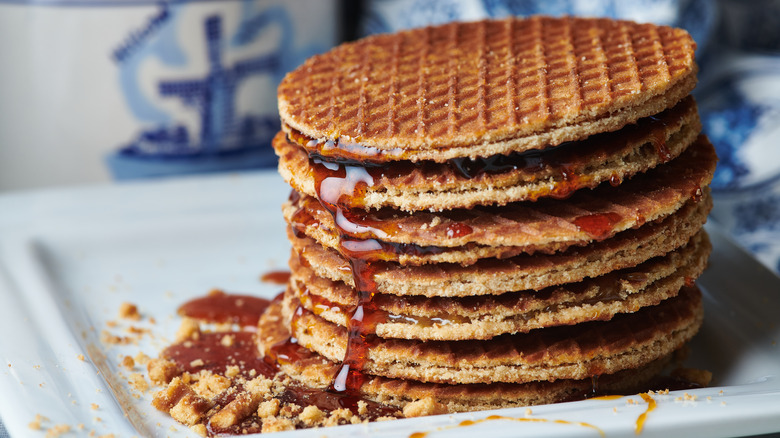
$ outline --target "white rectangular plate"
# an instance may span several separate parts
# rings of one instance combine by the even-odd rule
[[[151,392],[139,393],[126,383],[131,372],[119,366],[122,355],[134,355],[141,351],[153,357],[172,339],[180,320],[174,315],[178,305],[213,288],[271,297],[282,289],[259,281],[261,273],[284,268],[290,252],[279,207],[290,191],[274,172],[255,173],[0,195],[0,416],[13,436],[29,435],[28,425],[38,413],[48,418],[43,427],[66,423],[72,429],[129,436],[186,436],[192,432],[150,406]],[[647,415],[642,437],[699,436],[722,437],[780,431],[780,326],[780,280],[723,236],[714,225],[707,226],[715,247],[708,272],[698,281],[705,294],[705,324],[693,343],[687,365],[713,371],[714,387],[687,391],[695,400],[680,393],[654,396],[659,406]],[[425,431],[428,438],[470,436],[476,433],[494,436],[634,436],[638,417],[647,410],[647,403],[636,394],[615,400],[592,400],[535,407],[529,415],[525,408],[423,418],[289,433],[296,436],[406,436]],[[124,336],[129,326],[152,329],[135,344],[119,346],[100,343],[101,330]],[[124,301],[137,304],[144,318],[138,323],[118,319],[117,310]],[[462,421],[484,419],[493,414],[509,418],[488,420],[471,426],[458,426]]]

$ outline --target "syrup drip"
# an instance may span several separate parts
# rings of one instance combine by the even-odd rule
[[[312,167],[315,180],[315,187],[319,199],[331,212],[335,211],[335,207],[339,205],[350,205],[347,203],[358,201],[364,197],[366,189],[374,185],[374,177],[368,172],[368,168],[356,165],[348,165],[326,161],[322,159],[312,158]]]
[[[179,315],[214,323],[230,323],[239,325],[243,327],[255,327],[260,316],[270,304],[269,300],[253,296],[232,294],[227,294],[220,290],[213,290],[207,296],[191,300],[179,307],[178,311]]]
[[[622,182],[622,178],[620,175],[616,174],[612,174],[609,181],[610,185],[614,187],[618,187]]]
[[[448,225],[446,232],[447,237],[454,238],[458,238],[463,237],[472,233],[473,229],[468,225],[461,223],[457,222]]]
[[[601,240],[611,235],[616,224],[620,222],[622,216],[616,213],[608,212],[610,213],[597,213],[578,217],[573,222],[580,230],[585,232],[594,239]]]
[[[643,400],[648,403],[646,410],[641,414],[639,416],[636,421],[635,432],[636,436],[637,435],[641,434],[648,415],[651,412],[657,407],[657,402],[649,394],[645,393],[641,393],[640,395]]]
[[[431,246],[424,246],[411,243],[398,243],[379,240],[397,232],[396,228],[375,215],[379,213],[370,213],[338,207],[334,207],[333,216],[339,236],[342,252],[353,253],[354,257],[367,258],[373,260],[393,260],[395,255],[407,255],[419,257],[444,253],[449,250],[445,247]],[[290,219],[294,235],[299,238],[305,237],[305,228],[319,226],[317,221],[309,211],[309,202],[314,202],[310,198],[305,201],[299,201],[299,206]],[[466,224],[455,222],[447,226],[447,235],[452,238],[462,237],[473,232],[472,228]],[[329,213],[331,209],[325,208]]]
[[[301,292],[299,298],[303,306],[311,310],[315,315],[319,315],[326,311],[330,311],[339,313],[343,313],[346,311],[342,307],[330,301],[323,297],[311,293],[306,285],[301,282],[297,282],[297,287]]]
[[[374,267],[371,261],[355,257],[350,257],[356,289],[358,293],[358,302],[348,322],[348,339],[345,357],[339,370],[329,388],[330,391],[342,392],[356,397],[366,378],[363,372],[368,355],[369,343],[367,338],[369,334],[374,332],[377,324],[381,321],[383,312],[379,312],[373,300],[376,290],[376,285],[374,281]]]
[[[377,269],[377,261],[387,257],[385,244],[375,239],[356,239],[348,236],[350,231],[362,233],[378,231],[362,228],[352,220],[348,210],[342,210],[344,206],[362,202],[367,188],[373,186],[375,180],[382,173],[384,168],[357,163],[328,161],[322,156],[310,155],[318,201],[331,214],[339,232],[339,252],[348,260],[351,267],[355,286],[358,296],[357,304],[353,310],[347,324],[348,334],[346,353],[340,368],[329,387],[329,391],[356,398],[365,379],[364,370],[369,347],[367,340],[368,334],[374,332],[376,325],[383,316],[377,311],[373,298],[377,291],[374,275]],[[326,147],[335,147],[335,144],[329,146],[326,141]]]
[[[654,132],[652,136],[651,135],[651,140],[656,149],[656,151],[661,163],[665,163],[671,160],[672,155],[667,145],[665,137],[663,133],[658,132]]]
[[[271,346],[266,354],[265,359],[267,363],[280,364],[300,363],[304,362],[309,355],[309,351],[299,344],[297,338],[290,336]],[[296,331],[298,322],[304,309],[299,306],[294,313],[291,322],[291,333]]]
[[[279,285],[283,285],[287,283],[289,279],[291,274],[289,271],[280,270],[278,271],[272,271],[265,273],[260,277],[261,281],[268,283]]]
[[[691,196],[692,200],[696,203],[700,202],[703,196],[703,192],[701,188],[702,187],[696,187],[693,191]]]
[[[647,276],[645,273],[637,272],[626,273],[625,278],[627,280],[633,284],[639,284],[644,282],[647,280]]]

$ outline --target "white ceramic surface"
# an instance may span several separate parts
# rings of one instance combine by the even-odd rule
[[[202,295],[212,288],[271,297],[282,288],[259,282],[260,274],[285,267],[289,249],[279,207],[289,190],[275,173],[243,174],[0,195],[0,416],[13,436],[29,436],[28,424],[38,413],[50,419],[42,425],[64,424],[100,434],[114,431],[118,436],[187,436],[190,431],[150,407],[151,392],[138,397],[126,382],[129,371],[119,368],[120,355],[144,352],[153,357],[174,335],[179,323],[174,309],[190,297]],[[777,314],[780,307],[780,279],[732,244],[712,225],[708,227],[715,247],[710,268],[699,282],[705,293],[706,318],[703,329],[692,344],[688,365],[710,369],[715,374],[714,387],[690,391],[696,401],[675,400],[683,394],[655,396],[659,407],[648,414],[642,437],[700,436],[723,437],[780,431],[780,329]],[[634,436],[637,419],[648,407],[637,395],[609,401],[594,400],[534,407],[530,416],[522,409],[434,417],[289,433],[289,436],[408,436],[415,432],[430,432],[427,437],[506,436]],[[120,335],[130,325],[152,328],[153,336],[144,336],[137,345],[110,346],[100,343],[101,329]],[[117,309],[124,300],[137,304],[145,319],[138,324],[117,320]],[[516,420],[491,420],[467,427],[455,427],[464,419],[483,419],[493,413]],[[587,422],[596,428],[553,421]],[[109,321],[118,321],[117,327],[107,327]]]

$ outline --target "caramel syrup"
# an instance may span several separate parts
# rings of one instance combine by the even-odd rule
[[[346,229],[355,223],[346,219],[351,215],[342,207],[361,203],[367,188],[374,184],[378,167],[366,167],[352,163],[344,163],[328,162],[321,157],[311,156],[313,176],[319,202],[333,217],[339,231],[339,252],[349,261],[358,298],[347,324],[348,337],[345,357],[328,390],[333,392],[343,394],[349,397],[358,397],[366,377],[363,373],[369,350],[367,336],[375,331],[376,324],[381,320],[381,313],[377,311],[373,298],[377,291],[374,275],[377,269],[376,259],[381,261],[383,252],[387,250],[377,239],[357,239],[349,237]]]
[[[615,225],[622,220],[622,216],[616,213],[609,212],[607,213],[598,213],[577,217],[573,222],[580,230],[585,232],[594,239],[601,240],[611,235]]]
[[[336,392],[343,392],[349,395],[357,396],[366,378],[363,372],[368,355],[369,345],[367,338],[369,334],[374,332],[377,324],[381,318],[381,313],[377,311],[376,306],[372,299],[376,292],[376,285],[373,278],[374,272],[371,261],[358,258],[350,258],[358,297],[358,302],[348,322],[348,339],[346,352],[340,368],[329,389]]]
[[[701,188],[697,186],[692,192],[691,197],[693,201],[697,203],[700,202],[703,196],[703,192]]]
[[[399,323],[419,326],[424,327],[445,326],[455,324],[463,324],[469,322],[469,318],[463,316],[442,314],[435,316],[415,316],[394,314],[382,309],[381,303],[379,298],[376,296],[371,300],[375,310],[372,312],[374,329],[375,331],[377,325],[383,323]],[[301,292],[299,296],[302,307],[297,310],[298,313],[307,312],[316,315],[320,315],[326,311],[330,311],[338,313],[349,313],[350,310],[331,302],[325,298],[315,294],[312,294],[304,284],[298,282],[298,288]]]
[[[533,150],[493,156],[485,158],[452,158],[442,163],[430,161],[398,161],[379,163],[322,155],[316,152],[309,152],[311,169],[319,199],[327,204],[357,208],[361,208],[365,205],[360,202],[368,188],[372,187],[383,179],[392,179],[417,171],[426,176],[452,174],[466,180],[475,179],[489,175],[498,175],[519,170],[532,173],[540,173],[547,168],[558,175],[554,188],[544,188],[530,195],[531,201],[547,195],[557,199],[565,199],[590,180],[577,173],[576,163],[583,161],[583,156],[590,148],[579,142],[568,142],[557,146],[543,150]],[[612,141],[597,146],[617,149],[624,146],[626,142]],[[288,140],[295,143],[296,134],[288,134]]]
[[[175,362],[181,372],[197,373],[203,370],[226,376],[228,367],[238,367],[239,375],[248,380],[261,376],[273,379],[279,372],[279,365],[289,361],[304,364],[313,361],[319,363],[320,359],[314,356],[311,351],[298,344],[297,340],[291,336],[273,346],[264,358],[257,347],[256,334],[250,331],[233,331],[229,332],[201,333],[196,337],[170,346],[163,350],[159,357]],[[373,421],[381,417],[400,417],[399,409],[364,399],[357,395],[308,388],[294,383],[287,384],[284,391],[276,396],[282,403],[303,406],[315,405],[327,414],[337,409],[346,408],[362,418]],[[245,305],[235,305],[236,301],[247,297],[226,294],[220,291],[214,291],[205,297],[194,299],[182,305],[180,313],[191,317],[195,315],[204,316],[202,320],[210,322],[238,321],[246,310]],[[208,436],[240,435],[260,432],[262,423],[256,416],[250,415],[235,425],[222,429],[214,427],[211,423],[207,423]],[[227,406],[242,390],[239,386],[223,392],[215,398],[213,412]],[[215,313],[205,313],[200,311],[210,303],[214,304],[221,309]],[[292,324],[296,325],[304,309],[300,308],[294,312]],[[253,304],[256,310],[258,302],[270,306],[269,300],[257,299]],[[281,301],[284,294],[279,294],[273,302]],[[237,312],[232,316],[224,317],[231,312]]]
[[[644,401],[648,404],[646,410],[636,419],[635,434],[637,435],[641,434],[645,424],[647,417],[649,413],[656,409],[657,403],[647,392],[639,394]]]
[[[530,417],[513,417],[498,415],[491,415],[485,418],[474,420],[463,420],[456,425],[439,428],[438,430],[449,430],[457,428],[467,427],[491,421],[507,421],[531,423],[546,423],[577,426],[593,429],[598,432],[601,437],[606,436],[603,430],[591,423],[562,420],[554,420],[542,418]],[[409,438],[424,438],[428,436],[429,432],[416,432],[409,435]]]
[[[450,249],[445,247],[435,246],[426,246],[410,243],[403,243],[389,242],[379,239],[393,234],[397,231],[394,226],[371,213],[361,212],[336,206],[333,215],[339,237],[339,245],[342,253],[347,252],[359,254],[361,258],[368,258],[375,261],[383,260],[388,261],[401,254],[419,257],[444,253]],[[291,217],[290,221],[294,235],[299,238],[306,236],[305,231],[307,227],[318,226],[318,222],[308,211],[308,202],[315,202],[311,198],[304,201],[298,201],[298,207]],[[451,237],[461,237],[474,231],[470,226],[460,223],[448,224],[447,234]]]
[[[291,275],[290,271],[284,270],[279,270],[277,271],[272,271],[265,273],[261,275],[260,280],[264,282],[279,285],[286,285]]]
[[[225,375],[228,366],[238,366],[240,374],[249,379],[261,375],[271,378],[277,373],[276,367],[269,364],[259,357],[254,333],[245,331],[234,332],[201,333],[197,339],[191,339],[168,347],[161,353],[161,357],[175,362],[181,370],[194,374],[202,370],[210,371],[216,374]],[[224,341],[224,337],[231,337],[229,342]]]
[[[406,175],[416,169],[424,175],[452,174],[464,179],[480,178],[486,175],[496,175],[518,170],[536,173],[549,169],[558,174],[562,186],[552,191],[543,190],[531,198],[536,199],[543,196],[564,198],[589,181],[576,177],[578,170],[574,163],[581,163],[586,156],[609,157],[628,145],[644,139],[648,136],[662,162],[670,161],[672,155],[666,143],[666,135],[663,128],[668,124],[665,120],[679,120],[694,104],[692,100],[687,100],[656,117],[641,118],[636,124],[624,127],[619,133],[604,133],[595,135],[583,141],[568,142],[535,150],[475,158],[453,158],[438,162],[428,160],[414,161],[400,148],[385,150],[361,144],[350,138],[326,139],[313,139],[290,127],[287,137],[289,141],[302,147],[308,152],[315,174],[320,174],[318,181],[323,182],[327,173],[336,178],[359,185],[365,183],[370,187],[384,177],[389,178]],[[337,199],[327,182],[325,187],[316,189],[324,196],[319,199],[336,206]],[[361,193],[353,186],[337,184],[358,196],[352,197],[351,202],[359,202]],[[619,183],[619,177],[613,177],[609,179],[613,185]]]
[[[671,160],[672,155],[668,147],[666,142],[666,138],[664,134],[659,132],[654,132],[652,136],[651,135],[651,140],[656,149],[657,154],[661,163],[665,163]]]
[[[358,401],[366,403],[367,410],[360,417],[373,421],[381,417],[398,417],[398,409],[360,398],[342,393],[312,389],[298,385],[290,385],[279,397],[283,403],[293,403],[301,406],[314,405],[326,412],[330,412],[338,409],[345,408],[351,410],[355,415],[359,412]]]
[[[249,295],[227,294],[220,290],[213,290],[207,296],[191,300],[179,307],[178,315],[197,319],[212,323],[230,323],[239,325],[243,327],[255,327],[261,315],[270,304],[269,300]]]

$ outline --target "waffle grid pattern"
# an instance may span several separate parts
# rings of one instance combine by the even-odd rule
[[[402,145],[410,148],[443,147],[504,139],[604,116],[615,111],[640,104],[651,97],[662,94],[685,77],[695,73],[693,58],[694,43],[685,31],[646,24],[598,19],[534,17],[526,20],[512,19],[495,22],[456,23],[367,38],[314,57],[285,78],[279,88],[280,112],[284,122],[315,138],[338,138],[344,136],[378,148]]]

